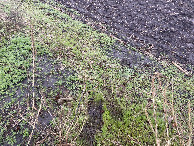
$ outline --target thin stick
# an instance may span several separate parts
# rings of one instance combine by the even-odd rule
[[[36,143],[37,145],[38,143],[38,145],[43,143],[49,135],[48,133],[47,133],[44,139],[41,140]]]
[[[151,127],[153,133],[155,134],[155,132],[153,126],[147,112],[147,110],[145,106],[145,110],[144,110],[148,121]],[[142,107],[143,107],[143,106],[142,105]]]
[[[189,74],[189,72],[180,67],[177,63],[173,62],[172,62],[176,67],[188,76],[191,76],[191,74]]]
[[[32,131],[29,137],[30,137],[28,142],[28,146],[29,145],[32,137],[35,129],[37,127],[35,127],[38,121],[38,117],[42,108],[43,100],[43,96],[41,96],[41,101],[39,109],[35,118]]]
[[[190,102],[189,100],[188,107],[188,113],[189,119],[188,123],[190,132],[189,136],[188,145],[189,146],[192,144],[192,129],[191,116],[191,111]]]
[[[170,142],[169,133],[168,127],[167,116],[167,109],[166,108],[167,104],[166,91],[167,86],[166,86],[163,92],[164,102],[163,108],[164,110],[165,115],[166,127],[167,137],[168,141],[167,142],[167,146],[170,146]]]
[[[173,119],[175,123],[175,127],[177,131],[179,136],[179,140],[181,145],[184,145],[184,142],[182,141],[182,139],[181,139],[181,134],[178,127],[179,127],[177,122],[177,118],[176,118],[175,109],[174,109],[174,94],[173,93],[174,93],[173,78],[172,78],[172,103],[171,103],[172,115],[173,115]],[[181,126],[180,127],[181,127]]]
[[[60,121],[59,122],[59,136],[60,146],[62,143],[61,144],[62,141],[63,130],[62,125],[62,119],[63,109],[63,105],[61,105],[61,109],[59,117]]]
[[[157,104],[155,104],[155,101],[156,89],[154,85],[155,77],[157,76],[153,76],[152,79],[152,90],[153,104],[153,116],[155,120],[155,130],[156,142],[157,146],[160,146],[160,140],[158,138],[157,124],[157,120],[156,115]]]
[[[30,122],[20,114],[20,117],[25,121],[31,126],[33,127],[33,124]],[[39,130],[37,128],[34,129]]]
[[[32,46],[33,60],[33,79],[32,83],[33,93],[32,105],[32,109],[36,109],[37,110],[35,107],[35,94],[34,89],[35,75],[35,50],[34,39],[33,30],[33,26],[31,22],[30,21],[31,35]]]
[[[38,118],[40,112],[42,107],[42,103],[41,103],[36,117],[34,123],[32,131],[30,135],[29,142],[28,140],[28,145],[29,145],[34,132],[34,130],[36,127],[35,126],[37,122]]]

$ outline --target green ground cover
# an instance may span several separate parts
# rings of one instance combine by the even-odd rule
[[[116,41],[107,35],[93,29],[89,26],[73,19],[63,11],[63,6],[53,3],[48,4],[38,1],[26,1],[16,10],[18,3],[13,1],[8,1],[0,2],[1,5],[6,6],[1,10],[9,19],[13,14],[14,9],[16,14],[15,21],[1,21],[0,26],[0,35],[1,39],[0,46],[0,127],[0,144],[21,145],[28,143],[34,145],[40,144],[45,145],[67,144],[78,145],[90,145],[92,140],[94,145],[166,145],[178,145],[191,144],[193,117],[193,113],[190,111],[193,107],[193,77],[187,76],[170,63],[163,61],[158,63],[163,67],[159,72],[155,72],[156,68],[129,68],[120,64],[118,60],[108,57],[106,51],[114,45]],[[96,105],[101,104],[102,108],[99,110],[102,117],[92,120],[89,108],[92,99]],[[33,60],[32,43],[36,51],[34,81],[36,86],[32,87],[33,77]],[[87,125],[89,120],[91,124],[88,129],[84,130],[85,125]],[[91,133],[91,137],[86,137],[87,133]],[[7,30],[12,26],[14,30]],[[33,108],[33,100],[36,104]],[[94,134],[89,131],[95,130]],[[94,122],[99,119],[101,122]]]

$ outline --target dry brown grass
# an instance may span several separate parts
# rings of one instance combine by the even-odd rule
[[[163,145],[165,143],[165,145],[170,146],[173,142],[171,141],[176,141],[178,144],[183,146],[186,145],[192,145],[192,129],[191,114],[190,99],[188,102],[188,125],[186,121],[181,122],[180,119],[183,119],[179,113],[178,115],[178,110],[174,102],[174,90],[173,81],[172,79],[171,86],[172,91],[171,97],[167,97],[167,96],[166,92],[170,85],[166,85],[163,87],[161,78],[165,76],[157,72],[152,77],[152,88],[151,88],[153,111],[153,115],[149,115],[147,107],[144,110],[148,121],[153,133],[154,133],[156,141],[157,146]],[[166,129],[164,135],[165,139],[164,143],[159,136],[158,130],[158,123],[156,114],[158,110],[156,100],[156,96],[158,97],[162,100],[165,123],[165,125]],[[174,135],[169,135],[170,127],[171,125],[172,127],[175,131]],[[152,117],[154,120],[154,124],[151,120]],[[185,124],[187,127],[189,128],[185,128]],[[162,93],[161,95],[159,94]],[[185,135],[186,132],[186,137]]]

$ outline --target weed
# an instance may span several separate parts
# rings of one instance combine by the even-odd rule
[[[143,145],[166,144],[170,143],[176,145],[186,143],[187,139],[191,142],[192,129],[191,112],[186,112],[184,107],[193,95],[193,90],[192,86],[193,78],[186,77],[172,65],[164,64],[162,69],[160,78],[155,78],[160,74],[153,75],[154,69],[147,70],[139,68],[130,68],[121,66],[118,60],[114,60],[108,57],[103,49],[110,49],[116,41],[105,34],[97,32],[87,25],[72,19],[72,18],[58,9],[59,5],[55,7],[39,1],[32,3],[29,1],[22,4],[23,18],[28,24],[29,20],[33,26],[33,40],[37,53],[37,57],[35,61],[37,67],[34,73],[34,90],[31,89],[32,75],[30,65],[32,65],[32,59],[31,41],[28,36],[30,31],[29,24],[25,28],[26,35],[19,34],[12,38],[9,43],[6,39],[1,43],[0,54],[0,64],[1,62],[0,75],[1,103],[2,116],[0,123],[1,128],[0,139],[0,144],[16,144],[15,135],[14,131],[10,131],[18,122],[20,126],[20,134],[24,136],[21,144],[33,142],[34,145],[43,144],[53,145],[70,143],[74,145],[79,144],[85,145],[91,142],[86,138],[79,136],[86,131],[96,131],[91,133],[95,140],[94,144],[103,145]],[[91,108],[91,99],[95,103],[100,102],[103,109],[98,112],[100,118],[96,118],[94,111],[99,107]],[[67,88],[72,92],[71,102],[59,103],[59,99],[65,99]],[[34,97],[34,105],[37,109],[32,109],[32,92],[36,93]],[[173,125],[175,122],[175,125],[180,123],[180,129]],[[17,87],[16,88],[11,94],[9,89]],[[170,119],[173,117],[169,125],[166,119]],[[188,121],[189,129],[186,123],[180,121]],[[99,119],[104,122],[96,123]],[[88,123],[92,125],[87,129]],[[167,109],[174,113],[166,112]],[[42,136],[42,141],[37,138]],[[185,133],[189,130],[189,136]],[[12,117],[15,123],[11,122]],[[156,76],[153,81],[152,76]],[[173,107],[172,105],[165,103],[173,103]],[[177,115],[182,113],[181,117]],[[7,141],[4,141],[5,135]]]
[[[0,73],[0,92],[1,94],[5,93],[6,89],[9,87],[13,88],[13,85],[23,80],[26,76],[26,69],[29,68],[30,64],[30,60],[29,55],[30,57],[30,51],[31,47],[30,40],[29,38],[21,37],[16,37],[12,39],[11,38],[10,44],[7,44],[7,47],[2,47],[0,51],[1,64]]]

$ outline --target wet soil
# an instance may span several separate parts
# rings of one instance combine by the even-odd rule
[[[121,65],[127,66],[129,68],[137,68],[141,69],[152,68],[152,69],[154,68],[158,70],[163,67],[157,63],[157,62],[142,54],[138,52],[133,50],[129,50],[126,46],[116,43],[111,49],[106,51],[108,56],[114,58],[114,59],[118,59]],[[155,69],[154,71],[156,71]]]
[[[109,33],[113,34],[119,38],[123,41],[138,49],[143,53],[147,55],[152,55],[160,60],[167,59],[165,60],[176,61],[182,64],[193,65],[194,63],[194,23],[194,1],[190,0],[185,1],[181,0],[172,1],[156,0],[158,1],[152,0],[143,1],[141,0],[121,0],[117,1],[111,0],[58,0],[64,5],[69,8],[72,8],[80,12],[82,17],[82,21],[86,23],[90,20],[92,20],[94,24],[98,23],[102,26],[104,25]],[[191,70],[191,67],[186,69]]]
[[[7,89],[8,93],[13,93],[12,96],[7,94],[3,95],[0,95],[0,120],[1,124],[5,125],[6,131],[3,132],[3,137],[6,139],[0,139],[0,144],[7,145],[6,138],[7,136],[11,136],[15,131],[16,144],[20,144],[24,145],[28,140],[29,136],[25,137],[20,133],[28,129],[28,133],[30,134],[32,130],[31,119],[27,119],[24,125],[22,121],[22,117],[26,117],[29,113],[28,107],[32,107],[32,96],[33,90],[35,93],[36,100],[35,107],[37,107],[40,103],[40,99],[44,97],[44,105],[52,105],[53,109],[51,108],[42,108],[39,114],[37,123],[35,126],[35,130],[34,134],[38,135],[38,139],[32,139],[32,141],[41,141],[46,135],[51,138],[48,139],[53,140],[53,135],[47,135],[46,131],[51,131],[51,122],[54,118],[52,115],[55,109],[60,106],[56,100],[56,96],[62,91],[64,95],[66,91],[68,91],[67,87],[71,85],[71,83],[67,83],[67,78],[74,73],[68,69],[62,67],[60,63],[54,59],[46,55],[44,56],[39,56],[36,62],[35,83],[35,88],[32,87],[32,79],[30,75],[19,84],[13,89]],[[28,71],[29,75],[32,71],[32,66]]]
[[[32,87],[32,80],[29,76],[21,82],[23,84],[13,89],[8,89],[9,92],[14,92],[13,96],[7,95],[0,95],[0,118],[1,124],[5,125],[6,131],[3,132],[3,136],[5,139],[0,139],[0,144],[7,145],[6,139],[5,137],[13,135],[13,132],[15,132],[16,145],[18,144],[25,145],[26,142],[28,142],[29,136],[25,137],[20,133],[28,129],[28,133],[30,134],[32,130],[31,120],[29,118],[24,125],[22,121],[22,116],[24,117],[29,113],[28,108],[32,106],[32,95],[33,89],[36,97],[36,102],[35,106],[38,107],[37,103],[39,104],[41,96],[44,96],[45,100],[47,100],[46,105],[52,105],[53,109],[51,108],[42,109],[39,114],[37,123],[35,126],[35,130],[34,134],[38,137],[36,139],[32,138],[31,144],[44,140],[46,136],[48,140],[44,142],[52,144],[54,139],[55,135],[52,135],[50,131],[53,131],[51,121],[56,117],[52,117],[56,109],[59,108],[61,104],[58,104],[58,95],[64,95],[68,90],[67,88],[73,84],[66,80],[69,76],[74,74],[73,72],[61,66],[60,62],[59,62],[52,58],[47,56],[39,56],[36,62],[35,85],[34,89]],[[101,130],[103,124],[102,121],[102,116],[103,112],[102,105],[102,101],[96,101],[93,99],[89,99],[88,104],[88,119],[81,132],[80,137],[89,145],[95,145],[95,134]],[[32,66],[28,72],[32,72]],[[9,106],[5,107],[4,104],[9,104]],[[60,85],[56,84],[60,81],[61,83]],[[12,113],[13,110],[16,113]]]
[[[88,104],[88,112],[89,118],[83,128],[83,129],[80,134],[80,138],[84,139],[87,144],[85,145],[89,145],[91,146],[96,145],[96,143],[95,136],[97,132],[100,132],[103,124],[102,113],[103,115],[102,102],[103,101],[96,101],[93,99],[89,99]]]

